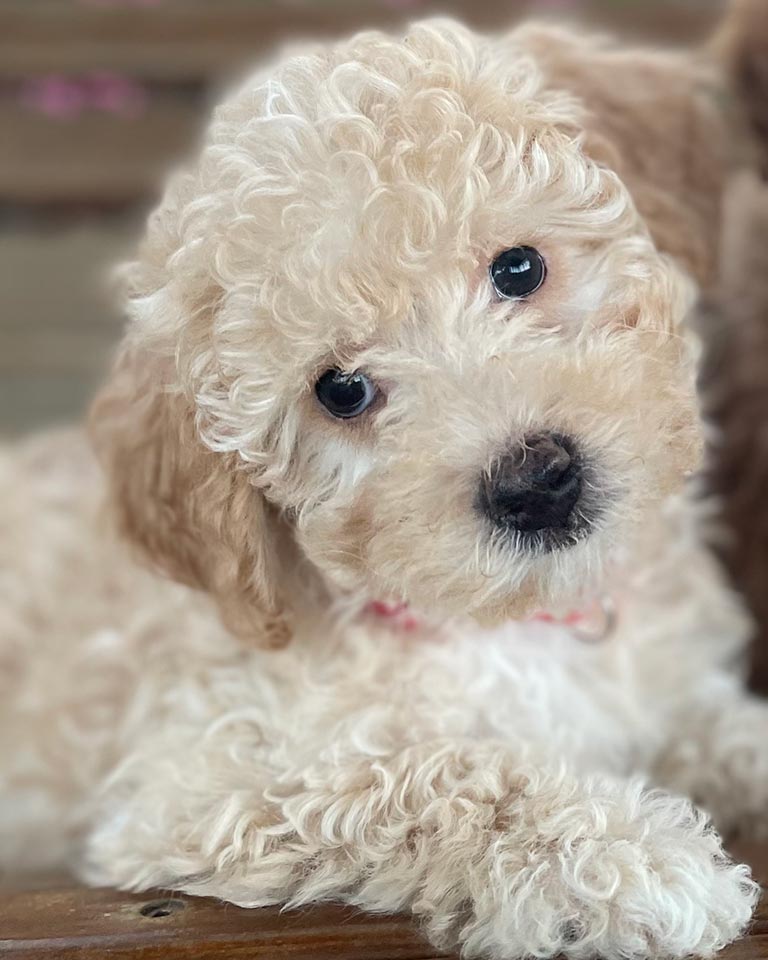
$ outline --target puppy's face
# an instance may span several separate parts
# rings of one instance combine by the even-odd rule
[[[247,479],[254,501],[261,495],[284,516],[301,551],[333,589],[371,597],[404,599],[429,612],[471,614],[488,621],[565,601],[588,589],[694,464],[698,441],[691,365],[677,327],[688,306],[687,287],[655,249],[618,178],[589,159],[580,147],[577,111],[566,99],[540,91],[534,66],[510,43],[491,45],[447,24],[415,27],[403,42],[367,35],[335,50],[294,58],[246,87],[218,113],[197,173],[177,182],[155,221],[143,264],[136,267],[135,335],[174,360],[174,388],[190,400],[202,441]]]

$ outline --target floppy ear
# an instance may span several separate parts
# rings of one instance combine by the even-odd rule
[[[287,641],[290,633],[289,618],[278,587],[281,543],[288,539],[284,523],[250,480],[235,454],[219,454],[208,449],[199,438],[192,402],[174,382],[174,362],[131,344],[124,346],[111,377],[93,404],[90,423],[95,448],[107,475],[110,495],[120,531],[143,552],[152,564],[176,580],[209,591],[219,605],[224,621],[234,632],[267,645],[278,646]]]
[[[595,160],[613,169],[627,186],[660,251],[671,254],[705,288],[716,282],[719,253],[720,211],[726,172],[726,116],[722,106],[722,83],[714,66],[704,56],[691,52],[689,56],[619,46],[610,41],[579,38],[578,34],[533,24],[519,31],[534,52],[546,79],[554,87],[575,93],[584,106],[583,137],[585,151]]]

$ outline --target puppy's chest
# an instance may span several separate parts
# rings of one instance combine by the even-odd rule
[[[641,768],[654,745],[654,726],[635,680],[631,652],[624,650],[619,636],[594,645],[575,637],[569,629],[550,624],[512,623],[492,632],[466,627],[421,635],[417,629],[400,635],[381,629],[356,638],[342,656],[338,651],[335,664],[325,663],[326,692],[317,701],[322,714],[316,728],[341,739],[366,729],[378,749],[388,752],[403,745],[445,738],[493,739],[505,742],[537,761],[547,758],[579,769],[621,771]]]
[[[625,771],[641,767],[655,737],[644,692],[637,682],[633,651],[626,647],[620,634],[591,642],[565,626],[513,624],[489,638],[487,655],[481,658],[476,682],[467,686],[479,731],[515,740],[536,755],[549,755],[580,769]]]

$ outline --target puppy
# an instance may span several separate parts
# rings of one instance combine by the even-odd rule
[[[198,162],[171,182],[136,261],[125,272],[130,323],[114,372],[93,409],[92,428],[106,483],[75,432],[6,449],[0,468],[6,601],[2,605],[1,848],[8,865],[73,864],[91,883],[179,889],[248,905],[341,900],[373,911],[411,911],[436,946],[483,957],[709,955],[740,935],[758,896],[747,869],[730,861],[700,802],[721,829],[766,827],[768,709],[744,692],[737,664],[750,625],[697,536],[685,482],[701,460],[695,353],[683,326],[698,290],[716,289],[724,122],[714,76],[689,57],[619,50],[607,43],[535,25],[494,40],[442,21],[417,24],[400,38],[369,33],[290,56],[247,82],[216,114]],[[151,571],[133,563],[99,520],[104,498]]]

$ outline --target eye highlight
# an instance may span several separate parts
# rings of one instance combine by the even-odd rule
[[[349,373],[333,368],[324,372],[315,384],[315,393],[320,403],[336,418],[349,419],[359,416],[370,406],[377,394],[377,390],[371,379],[359,371]]]
[[[500,298],[510,300],[518,300],[528,297],[541,287],[546,277],[546,265],[542,256],[535,248],[528,246],[517,246],[504,251],[497,256],[490,265],[489,272],[492,285]]]

